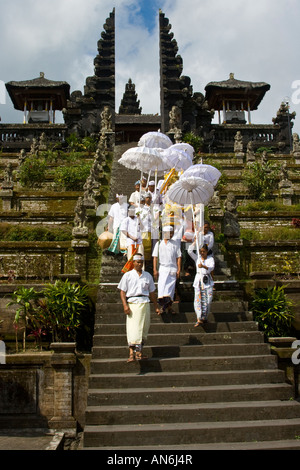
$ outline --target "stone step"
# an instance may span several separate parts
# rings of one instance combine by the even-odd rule
[[[203,444],[199,443],[193,444],[168,445],[164,444],[161,448],[159,443],[151,446],[147,446],[143,445],[138,447],[138,451],[155,451],[146,460],[155,463],[159,462],[163,465],[169,462],[168,457],[169,454],[165,454],[165,450],[177,451],[175,450],[183,451],[192,450],[196,451],[235,450],[244,450],[248,451],[253,450],[300,450],[300,440],[297,436],[291,439],[271,441],[265,440],[261,442],[254,441],[250,442],[227,442],[207,443]],[[119,446],[115,448],[113,446],[109,446],[110,450],[127,451],[137,450],[137,446]],[[81,450],[107,450],[107,446],[106,448],[100,446],[98,447],[89,446]],[[183,458],[183,462],[190,465],[190,454],[184,455]],[[175,462],[171,458],[171,464],[175,466]],[[162,461],[159,453],[163,453]],[[191,460],[193,464],[193,456]]]
[[[208,319],[209,323],[227,322],[238,322],[253,321],[253,317],[252,312],[247,312],[242,311],[238,312],[210,312]],[[180,312],[174,315],[168,313],[158,316],[152,309],[151,316],[151,323],[157,323],[162,324],[171,322],[174,323],[189,323],[194,324],[196,320],[196,314],[192,311],[184,313]],[[114,312],[111,307],[110,310],[103,310],[99,312],[99,309],[95,316],[95,324],[106,323],[125,323],[125,316],[123,312]]]
[[[161,333],[163,327],[163,331],[167,334],[185,333],[189,332],[193,334],[197,331],[197,334],[203,334],[208,337],[207,340],[210,341],[209,337],[214,334],[222,335],[224,338],[224,342],[232,334],[238,334],[240,333],[244,335],[246,340],[246,334],[257,336],[258,335],[263,337],[263,333],[257,331],[257,323],[252,321],[240,322],[219,322],[215,323],[211,322],[202,325],[194,329],[194,323],[183,323],[168,321],[170,322],[156,321],[152,321],[150,328],[151,334],[157,333]],[[125,315],[122,323],[95,323],[94,334],[97,335],[102,334],[106,335],[121,334],[125,334]]]
[[[230,282],[218,281],[215,280],[214,287],[214,299],[218,299],[218,297],[222,297],[222,300],[230,299],[233,297],[237,299],[244,299],[244,292],[236,287],[236,282],[234,281]],[[119,291],[117,287],[121,278],[122,277],[117,277],[114,282],[110,281],[106,282],[101,282],[99,287],[98,298],[98,303],[105,301],[115,302],[119,295]],[[182,283],[179,283],[178,293],[184,296],[188,295],[192,302],[193,301],[194,291],[192,284],[192,282],[186,282]],[[157,291],[157,285],[155,282],[156,289]],[[106,297],[109,300],[105,300]]]
[[[247,384],[212,386],[177,387],[141,388],[119,389],[89,389],[87,401],[87,405],[105,405],[109,402],[112,406],[116,404],[129,405],[178,404],[221,402],[233,402],[238,395],[240,401],[259,401],[263,395],[265,401],[272,400],[287,400],[291,399],[293,394],[292,387],[285,383],[273,384]]]
[[[254,356],[266,354],[267,355],[270,351],[270,345],[265,343],[239,344],[212,344],[200,345],[196,344],[188,345],[177,343],[177,337],[173,339],[173,344],[152,344],[146,344],[143,349],[143,353],[149,357],[158,358],[195,357],[206,357],[221,356],[225,358],[227,357],[243,355]],[[93,354],[93,358],[125,358],[128,354],[128,346],[126,343],[126,337],[123,335],[121,339],[125,345],[121,346],[114,345],[110,346],[93,346],[92,352]],[[114,337],[112,337],[110,341],[114,342]]]
[[[184,372],[169,372],[138,374],[128,371],[128,373],[120,374],[91,374],[89,380],[89,387],[92,389],[105,389],[109,388],[114,389],[131,388],[133,382],[136,388],[170,387],[199,386],[249,384],[254,383],[258,384],[267,383],[283,383],[285,379],[283,371],[276,370],[257,370],[235,371],[208,371],[202,372],[198,371]]]
[[[173,331],[169,333],[167,332],[163,333],[153,332],[152,328],[147,340],[147,345],[175,345],[192,345],[231,344],[264,343],[264,336],[262,332],[239,332],[223,334],[221,333],[209,333],[209,334],[201,332],[191,324],[188,331],[183,333],[173,328]],[[124,341],[126,341],[125,325],[120,325],[124,331],[114,332],[112,327],[111,331],[106,334],[94,334],[93,345],[96,346],[117,346],[124,345]]]
[[[246,302],[242,302],[238,301],[234,302],[226,301],[213,301],[211,305],[211,313],[244,313],[248,306]],[[123,304],[119,301],[111,303],[107,302],[102,302],[101,304],[97,304],[96,312],[107,313],[109,316],[113,313],[123,313]],[[173,310],[177,313],[185,313],[194,312],[193,302],[174,302],[172,306]],[[154,307],[153,303],[150,303],[151,312],[154,312]]]
[[[133,441],[137,447],[146,443],[148,446],[181,445],[185,445],[209,443],[218,441],[231,443],[234,442],[245,442],[289,439],[293,439],[299,434],[300,418],[286,420],[284,419],[272,420],[250,421],[231,421],[217,422],[187,423],[146,424],[111,426],[86,426],[84,436],[84,446],[93,446],[102,445],[100,447],[121,446],[131,445]]]
[[[127,373],[129,365],[133,372],[141,373],[156,372],[183,372],[199,370],[200,371],[212,371],[237,370],[242,371],[246,370],[277,369],[277,359],[275,355],[255,355],[251,356],[247,355],[243,356],[217,356],[213,357],[209,356],[195,357],[196,356],[186,357],[151,358],[144,361],[138,361],[128,364],[127,361],[128,351],[123,358],[103,359],[93,358],[91,362],[91,374],[111,373]]]
[[[248,421],[272,419],[287,419],[300,418],[300,404],[294,401],[290,401],[270,400],[272,401],[235,402],[180,404],[147,405],[146,407],[142,405],[87,406],[86,425],[108,425],[144,424],[156,422],[157,424],[186,422],[237,421]]]

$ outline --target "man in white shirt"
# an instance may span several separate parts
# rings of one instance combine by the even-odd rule
[[[142,353],[144,342],[146,341],[150,325],[150,301],[153,302],[156,312],[159,312],[155,290],[155,286],[152,276],[147,272],[142,270],[143,262],[143,256],[139,254],[133,256],[133,262],[134,268],[130,271],[124,274],[118,286],[125,315],[126,315],[126,328],[127,340],[129,348],[129,357],[127,362],[132,362],[135,360],[148,359]]]
[[[152,253],[151,238],[152,220],[151,193],[147,193],[141,198],[144,198],[144,204],[141,205],[140,209],[137,209],[137,213],[139,213],[140,227],[144,252],[144,257],[145,261],[152,261]]]
[[[128,206],[127,201],[127,197],[120,194],[116,194],[116,200],[117,202],[112,205],[108,213],[108,231],[113,233],[113,239],[108,251],[117,254],[120,252],[125,252],[126,248],[126,239],[124,235],[120,230],[120,226],[122,222],[127,216]]]
[[[145,191],[144,187],[140,188],[140,181],[136,181],[135,184],[135,191],[130,195],[129,200],[130,205],[136,207],[136,209],[139,205],[140,201],[140,196],[143,195],[144,195]]]
[[[165,226],[163,229],[163,240],[156,243],[152,254],[153,258],[153,271],[154,279],[158,281],[158,300],[160,307],[161,305],[160,313],[165,313],[167,309],[168,312],[173,314],[175,313],[172,307],[175,292],[176,280],[179,279],[181,267],[181,250],[179,245],[172,238],[174,234],[174,226]]]
[[[133,207],[129,207],[128,212],[128,216],[122,222],[120,228],[126,238],[127,258],[130,259],[132,255],[135,248],[139,249],[138,251],[143,254],[143,248],[141,235],[139,221],[135,214],[137,210]]]

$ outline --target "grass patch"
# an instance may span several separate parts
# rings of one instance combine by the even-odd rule
[[[70,241],[72,238],[72,228],[67,226],[49,228],[44,226],[12,226],[8,224],[0,224],[0,236],[2,241],[66,241]]]
[[[268,229],[261,231],[249,229],[241,229],[241,238],[245,239],[249,241],[277,241],[296,240],[300,239],[300,231],[295,228],[291,227],[269,227]]]
[[[277,212],[282,211],[286,212],[291,213],[298,211],[300,211],[300,204],[287,206],[274,201],[255,201],[257,202],[253,202],[246,204],[238,206],[238,212],[247,212],[245,211],[254,212],[270,211]]]

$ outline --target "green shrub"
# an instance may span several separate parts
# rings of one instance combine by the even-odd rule
[[[194,149],[196,155],[199,151],[201,151],[203,144],[203,138],[199,136],[198,136],[192,132],[187,132],[189,133],[184,134],[183,138],[183,142],[189,143]]]
[[[56,185],[61,189],[68,191],[78,191],[82,190],[85,183],[90,173],[91,163],[81,163],[76,165],[70,166],[64,166],[57,168],[54,174],[54,180]]]
[[[20,168],[18,173],[21,186],[30,188],[37,187],[41,186],[45,179],[46,171],[46,164],[45,159],[36,157],[37,156],[32,156],[25,159]]]
[[[271,287],[264,289],[258,289],[255,293],[252,299],[251,304],[254,320],[257,321],[260,327],[268,337],[285,336],[289,336],[291,331],[292,322],[295,317],[294,313],[292,311],[292,302],[287,297],[284,291],[284,286],[279,287]]]
[[[242,177],[245,184],[248,188],[249,192],[249,196],[260,201],[263,201],[267,199],[271,196],[273,191],[277,188],[277,182],[279,171],[279,167],[269,162],[262,163],[254,162],[248,169],[244,171]]]

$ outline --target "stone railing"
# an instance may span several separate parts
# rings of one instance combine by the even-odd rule
[[[234,152],[234,147],[235,137],[238,131],[240,131],[243,139],[244,148],[244,152],[246,152],[247,143],[252,140],[254,149],[261,147],[275,147],[278,141],[280,129],[279,126],[273,125],[260,125],[256,124],[246,125],[222,124],[224,125],[212,125],[211,128],[214,133],[214,137],[211,143],[208,142],[212,149],[217,146],[224,152]]]
[[[25,148],[30,148],[33,139],[39,140],[42,132],[45,133],[48,142],[64,142],[67,135],[68,129],[65,124],[0,124],[0,148],[9,150]]]

